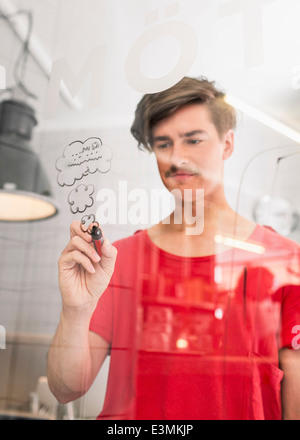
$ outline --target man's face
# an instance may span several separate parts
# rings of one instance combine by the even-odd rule
[[[160,175],[164,184],[169,191],[171,191],[177,188],[183,193],[183,189],[204,189],[205,196],[212,194],[218,189],[223,188],[223,163],[231,154],[233,147],[233,131],[229,130],[221,139],[214,124],[211,119],[210,113],[206,106],[202,104],[189,104],[179,109],[172,115],[158,122],[152,129],[152,144],[154,153],[156,157]]]

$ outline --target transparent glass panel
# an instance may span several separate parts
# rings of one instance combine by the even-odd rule
[[[183,2],[125,0],[121,2],[58,0],[0,0],[0,193],[6,201],[0,205],[0,419],[203,420],[300,418],[300,329],[299,258],[300,226],[299,177],[300,155],[299,95],[300,81],[298,0],[256,1],[187,0]],[[9,221],[10,196],[25,195],[49,202],[54,210],[42,221],[32,204],[29,221]],[[191,84],[180,82],[186,77],[199,79],[209,96],[193,89],[184,105],[180,100]],[[229,104],[235,108],[238,124],[234,127]],[[18,218],[24,218],[23,208],[17,203]],[[150,99],[137,108],[144,94]]]

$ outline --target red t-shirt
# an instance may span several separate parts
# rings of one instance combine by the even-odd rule
[[[261,246],[250,250],[231,248],[219,254],[203,257],[180,257],[161,250],[151,241],[146,230],[116,242],[118,254],[115,270],[110,285],[100,299],[90,323],[90,330],[97,333],[110,343],[111,349],[110,369],[104,406],[99,419],[189,420],[212,419],[281,419],[280,384],[283,373],[278,367],[278,350],[283,347],[297,348],[295,329],[300,322],[299,245],[261,226],[257,226],[248,243]]]

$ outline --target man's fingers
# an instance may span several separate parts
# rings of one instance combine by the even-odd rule
[[[95,249],[91,244],[87,242],[79,236],[75,235],[70,241],[63,253],[66,253],[71,252],[75,250],[78,250],[83,253],[88,257],[94,262],[96,263],[100,261],[100,258]]]
[[[109,243],[108,239],[105,238],[101,247],[101,259],[100,264],[102,268],[109,277],[111,277],[114,270],[115,263],[117,255],[117,250],[114,246]]]
[[[74,236],[78,236],[85,240],[87,242],[91,242],[92,240],[91,236],[86,231],[85,233],[83,229],[82,231],[82,225],[81,221],[77,220],[76,220],[72,222],[70,228],[70,235],[72,239]]]
[[[81,265],[82,267],[90,273],[95,273],[95,269],[90,259],[85,255],[81,252],[77,250],[74,250],[74,251],[66,253],[62,255],[59,261],[60,265],[63,270],[70,269],[71,269],[77,264]]]
[[[76,263],[79,264],[91,273],[95,273],[95,268],[92,263],[100,263],[101,269],[105,272],[106,276],[111,277],[113,272],[117,255],[117,249],[111,245],[108,239],[104,238],[101,248],[101,259],[92,243],[92,237],[81,229],[81,221],[73,221],[70,228],[71,234],[71,239],[62,254],[63,260],[71,269]]]

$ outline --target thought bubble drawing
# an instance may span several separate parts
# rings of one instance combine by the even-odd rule
[[[65,149],[62,156],[56,161],[56,167],[59,172],[58,174],[57,181],[60,186],[73,186],[76,180],[80,180],[89,174],[93,174],[97,172],[104,173],[108,172],[111,168],[112,150],[107,146],[103,145],[100,138],[92,137],[83,142],[77,140],[68,145]]]
[[[85,211],[86,209],[90,207],[94,204],[94,200],[92,197],[93,192],[94,194],[95,189],[93,185],[80,185],[70,192],[68,199],[71,211],[73,214],[86,212]]]
[[[86,215],[81,218],[81,224],[84,226],[88,225],[95,222],[95,216],[92,214],[87,215],[89,214]]]

